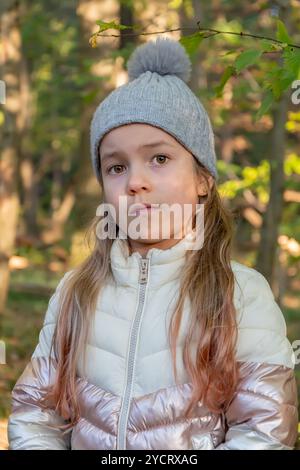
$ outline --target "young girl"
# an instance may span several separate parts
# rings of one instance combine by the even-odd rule
[[[107,220],[114,224],[116,236],[104,238],[103,216],[96,215],[89,233],[93,238],[94,246],[90,255],[82,264],[64,275],[50,300],[37,346],[26,368],[12,391],[12,411],[9,418],[8,431],[10,449],[272,449],[293,449],[297,434],[297,398],[294,374],[293,350],[287,338],[285,321],[266,279],[257,271],[232,260],[230,254],[232,235],[231,215],[222,204],[216,185],[217,177],[213,132],[207,112],[188,86],[191,64],[182,46],[174,40],[158,38],[138,47],[128,62],[129,82],[113,91],[97,108],[91,124],[91,141],[93,168],[103,191],[103,202],[114,209]],[[182,223],[182,236],[177,238],[180,226],[173,219],[168,237],[160,231],[167,212],[156,222],[154,216],[163,206],[192,207],[192,226]],[[146,236],[134,236],[128,229],[137,215]],[[204,208],[203,225],[197,223],[199,206]],[[119,208],[122,197],[127,203],[128,213]],[[145,221],[158,230],[154,237]]]

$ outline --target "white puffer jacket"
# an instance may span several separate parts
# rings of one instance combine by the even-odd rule
[[[297,397],[293,366],[293,351],[287,338],[285,321],[265,278],[255,270],[233,261],[232,266],[236,281],[234,299],[238,314],[239,335],[236,353],[241,372],[241,380],[226,415],[213,415],[199,401],[190,420],[184,418],[183,411],[192,390],[182,362],[181,353],[189,316],[189,302],[186,300],[178,343],[177,357],[179,384],[175,384],[172,371],[172,361],[167,339],[168,323],[178,295],[180,269],[185,261],[185,246],[182,240],[168,250],[150,249],[144,259],[136,252],[129,256],[126,240],[115,239],[111,251],[112,281],[107,284],[99,297],[95,317],[90,329],[87,351],[86,377],[81,360],[78,364],[78,393],[81,410],[81,419],[71,432],[64,436],[60,431],[49,428],[48,424],[63,424],[64,420],[51,409],[42,411],[37,402],[51,381],[47,367],[50,345],[56,320],[58,291],[62,289],[68,273],[63,277],[50,300],[37,346],[26,368],[12,391],[12,411],[9,418],[8,433],[10,449],[203,449],[289,449],[293,447],[297,436]],[[55,360],[51,358],[52,369],[55,370]]]

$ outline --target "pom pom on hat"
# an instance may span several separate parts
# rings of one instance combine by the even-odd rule
[[[175,75],[186,83],[190,80],[192,68],[190,59],[182,45],[178,41],[168,38],[159,37],[154,41],[150,41],[137,47],[132,54],[127,63],[128,77],[129,81],[132,81],[137,78],[146,71],[156,72],[161,75],[166,75],[168,74]]]

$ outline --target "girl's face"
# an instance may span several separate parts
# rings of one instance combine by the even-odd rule
[[[174,138],[169,134],[161,129],[147,124],[135,123],[120,126],[107,133],[102,140],[99,148],[105,202],[114,206],[116,214],[116,222],[128,238],[131,251],[138,251],[142,256],[152,247],[167,249],[179,242],[178,233],[179,226],[175,222],[171,211],[163,212],[158,216],[157,209],[146,210],[130,215],[130,211],[137,203],[156,204],[167,206],[180,205],[183,213],[183,205],[188,204],[195,213],[198,196],[207,193],[203,178],[197,181],[193,160],[193,155],[188,151]],[[140,232],[140,238],[132,238],[120,220],[119,202],[121,197],[127,204],[127,214],[122,213],[122,221],[126,220],[126,227],[138,217],[143,227],[148,227]],[[169,234],[162,230],[162,217],[169,217]],[[151,232],[159,235],[151,238]],[[179,224],[183,226],[183,218]]]

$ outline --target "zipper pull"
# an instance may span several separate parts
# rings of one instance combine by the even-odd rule
[[[147,283],[148,277],[148,273],[149,259],[142,258],[140,261],[140,270],[139,279],[139,283],[143,284]]]

